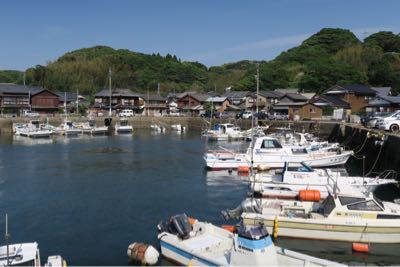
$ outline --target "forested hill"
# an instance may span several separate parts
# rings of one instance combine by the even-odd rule
[[[92,94],[108,86],[108,68],[112,70],[113,87],[124,87],[143,92],[149,89],[154,92],[159,82],[162,93],[187,90],[208,91],[216,89],[222,91],[224,87],[233,86],[233,90],[255,90],[255,83],[256,63],[260,63],[260,83],[261,89],[265,90],[277,88],[296,87],[309,91],[320,91],[337,83],[351,83],[368,84],[374,86],[391,86],[400,92],[400,36],[390,32],[379,32],[371,35],[362,42],[350,30],[325,28],[304,41],[301,45],[283,52],[273,60],[255,62],[246,60],[208,68],[201,63],[193,62],[183,62],[174,55],[161,56],[157,54],[148,55],[121,49],[117,50],[104,46],[99,46],[77,50],[67,53],[46,66],[37,66],[26,71],[26,80],[27,84],[43,86],[55,90],[78,91],[84,94]],[[22,73],[0,71],[0,82],[22,82]]]

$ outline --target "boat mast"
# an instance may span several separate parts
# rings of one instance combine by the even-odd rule
[[[257,68],[256,83],[256,114],[258,114],[259,107],[258,106],[259,89],[259,63],[256,64]]]
[[[9,238],[11,237],[9,233],[8,232],[8,214],[6,213],[5,230],[5,238],[7,250],[6,255],[7,253],[6,257],[7,261],[7,266],[10,266],[11,264],[10,260],[9,259]]]
[[[67,118],[67,99],[66,92],[64,92],[64,112]]]

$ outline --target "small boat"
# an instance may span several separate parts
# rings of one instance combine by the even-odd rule
[[[91,119],[87,122],[82,124],[74,124],[75,127],[82,130],[82,133],[86,134],[97,135],[105,135],[108,131],[108,127],[104,126],[98,127],[96,125],[95,120]]]
[[[33,242],[31,243],[27,243],[11,244],[7,246],[0,246],[0,266],[41,266],[40,254],[38,244],[39,243]],[[54,256],[49,256],[47,261],[44,266],[67,266],[66,261],[59,255]],[[8,248],[8,254],[6,253]]]
[[[63,135],[68,136],[76,136],[82,133],[82,129],[80,129],[74,126],[74,125],[71,121],[67,120],[66,119],[63,123],[63,124],[60,125],[59,130]]]
[[[334,169],[314,169],[302,161],[300,166],[286,162],[283,168],[275,171],[275,173],[265,173],[261,172],[256,174],[252,180],[250,187],[254,194],[259,196],[272,198],[293,199],[298,198],[300,190],[318,190],[320,193],[320,198],[325,199],[329,194],[329,188],[336,186],[341,193],[346,192],[360,191],[365,193],[374,191],[377,186],[390,183],[395,184],[399,182],[395,179],[391,179],[391,173],[395,178],[395,173],[389,172],[385,172],[375,177],[366,177],[342,175],[342,172]]]
[[[207,168],[215,170],[228,169],[237,169],[242,166],[251,167],[252,163],[254,167],[265,166],[271,168],[282,168],[285,162],[291,162],[295,164],[299,164],[303,162],[313,167],[325,167],[341,165],[345,164],[349,158],[354,153],[351,151],[343,151],[343,149],[335,149],[307,150],[307,148],[302,146],[284,146],[275,138],[266,136],[264,137],[257,138],[253,145],[251,144],[245,153],[237,153],[230,151],[212,150],[207,152],[204,156]]]
[[[161,253],[164,257],[175,263],[190,266],[304,266],[308,265],[319,266],[326,266],[341,265],[339,263],[321,259],[275,246],[269,234],[262,225],[248,226],[241,224],[237,227],[221,228],[206,222],[200,222],[188,217],[185,214],[173,216],[168,223],[161,223],[158,225],[159,233],[158,238],[160,243]]]
[[[246,136],[245,135],[240,129],[239,127],[235,127],[233,124],[229,123],[224,123],[226,124],[219,124],[215,125],[212,129],[206,130],[206,131],[202,133],[202,137],[204,137],[212,141],[218,141],[239,140],[244,140]]]
[[[171,124],[171,129],[176,131],[179,132],[184,132],[186,129],[186,127],[185,127],[180,124],[173,124],[172,126]]]
[[[16,125],[14,129],[15,129],[15,134],[17,135],[34,138],[50,138],[50,137],[53,133],[53,131],[46,129],[45,128],[41,126],[40,121],[36,120],[31,120],[28,124],[22,125]]]
[[[151,130],[161,133],[165,132],[165,127],[157,125],[158,124],[151,124],[150,126]]]
[[[223,213],[226,218],[235,217],[238,213],[242,212],[241,216],[245,224],[257,224],[261,222],[267,227],[268,231],[274,230],[274,225],[279,224],[279,228],[275,229],[279,236],[287,237],[322,240],[353,242],[372,243],[400,243],[400,205],[396,203],[378,200],[371,192],[367,195],[355,193],[351,194],[340,193],[336,194],[330,194],[323,202],[315,202],[313,191],[301,201],[276,199],[250,199],[244,200],[248,203],[242,203],[241,208],[229,211]]]
[[[128,124],[128,120],[124,118],[121,118],[119,122],[116,123],[115,127],[115,131],[117,134],[128,133],[132,133],[133,131],[133,126]]]

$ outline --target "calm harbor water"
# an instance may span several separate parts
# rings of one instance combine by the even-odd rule
[[[43,259],[49,255],[60,254],[65,257],[70,265],[128,265],[128,259],[126,253],[127,246],[134,241],[149,243],[157,247],[157,235],[156,226],[159,221],[168,219],[172,215],[184,212],[191,216],[218,224],[225,223],[220,216],[220,210],[236,207],[246,196],[247,185],[245,180],[234,173],[205,171],[202,155],[206,148],[211,148],[217,144],[206,144],[195,131],[180,135],[175,133],[157,134],[146,131],[138,131],[134,135],[69,138],[58,137],[52,140],[34,140],[0,135],[0,233],[4,233],[4,214],[9,213],[9,227],[13,243],[38,241]],[[303,252],[333,260],[362,263],[400,264],[399,246],[389,246],[372,247],[372,255],[353,255],[349,244],[279,239],[279,244]],[[244,149],[248,144],[236,143],[224,143],[224,147],[229,148]],[[168,264],[164,260],[160,264]]]

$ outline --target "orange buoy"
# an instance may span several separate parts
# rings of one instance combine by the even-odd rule
[[[248,166],[239,166],[237,169],[238,172],[241,173],[249,173],[250,169]]]
[[[300,201],[311,201],[316,202],[320,201],[321,197],[320,192],[319,190],[299,190],[299,194],[298,197]]]
[[[358,252],[367,253],[369,252],[369,248],[368,244],[360,243],[352,243],[352,249],[354,252]]]
[[[194,225],[196,222],[198,220],[192,217],[188,217],[188,222],[189,220],[190,225]]]
[[[234,233],[236,231],[236,227],[232,225],[221,225],[222,228],[230,232]]]

